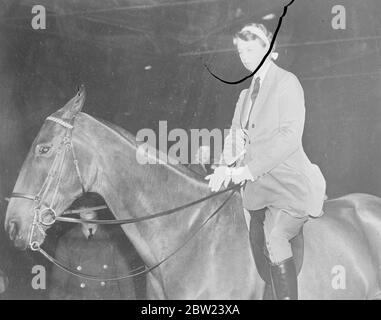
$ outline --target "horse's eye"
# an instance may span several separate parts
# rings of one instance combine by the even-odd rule
[[[40,155],[44,155],[48,153],[50,151],[51,147],[52,146],[46,145],[39,145],[37,151],[38,149],[38,154]]]

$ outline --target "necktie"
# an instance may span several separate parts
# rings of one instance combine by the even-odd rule
[[[248,124],[250,116],[251,113],[256,99],[258,95],[260,87],[260,79],[258,76],[255,80],[253,88],[251,95],[251,104],[246,104],[242,110],[241,115],[241,119],[242,127],[246,129],[247,130],[248,128]]]
[[[88,229],[89,233],[88,240],[92,239],[93,235],[93,229],[91,228]]]

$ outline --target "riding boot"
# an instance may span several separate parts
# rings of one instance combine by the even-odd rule
[[[273,296],[278,300],[298,300],[297,279],[296,270],[294,261],[293,256],[287,259],[276,265],[272,264],[270,266],[271,281],[273,290]]]

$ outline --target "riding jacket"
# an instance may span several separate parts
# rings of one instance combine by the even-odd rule
[[[243,165],[248,165],[250,171],[255,180],[247,182],[243,191],[243,205],[248,210],[256,210],[271,206],[288,211],[291,215],[299,217],[310,215],[316,217],[321,215],[326,186],[325,180],[318,166],[311,163],[303,149],[302,140],[305,118],[305,104],[303,88],[295,75],[279,67],[272,60],[265,76],[260,82],[260,88],[246,124],[244,124],[241,115],[242,108],[247,108],[252,104],[251,95],[253,84],[249,88],[242,91],[237,102],[230,130],[244,131],[247,138],[245,145],[246,152],[243,159]]]

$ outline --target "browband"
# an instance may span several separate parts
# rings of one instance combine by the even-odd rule
[[[70,124],[61,119],[51,116],[50,116],[45,119],[48,120],[49,120],[57,123],[64,127],[69,129],[73,129],[73,125]]]

